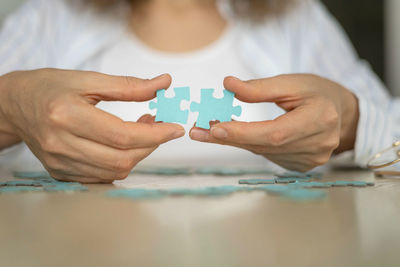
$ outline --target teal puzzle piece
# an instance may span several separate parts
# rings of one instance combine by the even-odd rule
[[[275,179],[241,179],[240,181],[239,179],[239,184],[258,185],[263,184],[275,184]]]
[[[186,124],[187,123],[189,111],[187,110],[181,110],[180,106],[182,101],[185,100],[190,101],[190,87],[178,87],[174,88],[175,96],[171,98],[165,97],[165,89],[159,90],[157,92],[157,102],[152,101],[149,105],[150,109],[157,109],[155,121],[159,122],[176,123]]]
[[[234,93],[226,90],[223,91],[224,97],[219,99],[213,97],[214,89],[201,89],[201,98],[200,103],[192,102],[189,109],[193,112],[198,112],[199,114],[197,119],[196,126],[197,127],[205,129],[210,129],[209,122],[215,120],[222,122],[227,122],[232,120],[232,115],[240,116],[242,111],[241,106],[233,106]]]
[[[50,174],[48,172],[44,171],[16,171],[13,173],[14,177],[19,178],[39,178],[37,177],[44,178],[51,178]]]
[[[8,186],[6,187],[0,187],[0,194],[3,193],[12,193],[27,192],[31,192],[42,191],[42,189],[41,187],[31,186]]]
[[[170,176],[181,175],[191,175],[192,173],[190,169],[191,168],[184,168],[156,167],[151,167],[153,168],[148,168],[133,170],[132,173],[150,175]]]
[[[246,174],[246,171],[242,169],[237,168],[221,167],[200,167],[195,170],[195,173],[201,175],[209,175],[228,176],[237,176],[241,175]]]
[[[77,182],[64,182],[58,181],[54,179],[46,172],[14,172],[15,178],[22,179],[28,179],[26,180],[18,180],[12,181],[0,182],[0,193],[6,193],[29,192],[39,191],[54,192],[66,192],[87,191],[88,188]]]

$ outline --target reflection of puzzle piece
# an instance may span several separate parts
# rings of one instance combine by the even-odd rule
[[[242,111],[241,107],[237,106],[233,107],[234,93],[226,90],[223,91],[224,97],[219,99],[213,97],[214,89],[201,89],[201,98],[200,103],[192,102],[189,109],[193,112],[198,112],[199,114],[197,119],[196,126],[197,127],[205,129],[210,129],[209,122],[215,120],[222,122],[227,122],[232,120],[232,115],[240,116]]]
[[[152,101],[149,105],[150,109],[157,109],[156,118],[156,122],[179,123],[186,124],[187,122],[189,111],[187,110],[181,110],[180,106],[182,101],[185,100],[190,101],[190,87],[178,87],[174,88],[175,96],[172,98],[166,98],[164,89],[157,91],[157,102]]]

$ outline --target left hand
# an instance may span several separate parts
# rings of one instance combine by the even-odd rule
[[[250,103],[273,102],[285,110],[285,114],[273,120],[258,122],[240,122],[236,121],[213,124],[210,131],[194,127],[190,133],[191,138],[198,141],[228,145],[242,148],[263,156],[284,168],[303,172],[326,163],[334,152],[338,153],[344,151],[353,149],[356,137],[357,125],[359,116],[358,101],[355,95],[341,85],[321,77],[309,74],[294,74],[290,75],[282,75],[271,78],[243,81],[233,77],[226,77],[223,84],[227,90],[234,92],[239,100]]]

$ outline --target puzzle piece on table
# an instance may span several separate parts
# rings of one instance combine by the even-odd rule
[[[36,181],[28,180],[30,181],[12,181],[2,182],[0,183],[0,187],[6,187],[21,186],[25,186],[40,187],[42,182]]]
[[[357,187],[361,187],[374,186],[375,184],[374,182],[370,182],[358,181],[353,181],[352,184],[352,186]]]
[[[333,183],[329,182],[311,182],[297,181],[294,183],[290,185],[299,187],[308,188],[331,188]]]
[[[191,175],[192,173],[190,169],[191,168],[181,168],[163,167],[151,167],[147,168],[142,168],[134,169],[132,172],[133,174],[138,173],[136,174],[156,175],[164,176],[183,175]]]
[[[50,178],[52,179],[49,173],[45,171],[16,171],[12,173],[15,178],[29,178],[27,179],[36,178]]]
[[[239,180],[239,184],[258,185],[263,184],[275,184],[275,179],[241,179],[243,180]]]
[[[49,173],[43,172],[14,172],[14,177],[19,178],[26,177],[23,179],[30,179],[28,180],[18,180],[12,181],[0,182],[0,193],[5,193],[28,192],[37,191],[56,192],[63,191],[61,192],[82,191],[87,191],[88,188],[79,183],[75,182],[64,182],[58,181],[50,177]]]
[[[223,91],[224,97],[219,99],[213,97],[214,89],[201,89],[201,98],[200,103],[192,102],[189,109],[193,112],[198,112],[199,114],[197,118],[196,127],[206,129],[210,129],[209,122],[215,120],[222,122],[227,122],[232,120],[232,115],[240,116],[242,111],[241,106],[233,106],[234,93],[226,90]]]
[[[158,122],[177,123],[187,124],[189,110],[181,110],[181,102],[184,100],[190,101],[190,87],[178,87],[173,89],[175,93],[175,97],[169,98],[165,97],[165,89],[159,90],[157,92],[157,102],[152,101],[149,105],[150,109],[157,109],[156,116],[155,120]]]
[[[45,184],[44,186],[44,190],[47,192],[63,192],[82,191],[88,191],[88,188],[79,183],[63,183],[58,182],[58,183]]]
[[[270,169],[262,168],[244,168],[222,167],[214,167],[216,166],[208,167],[200,167],[196,168],[184,167],[171,167],[149,166],[143,167],[137,167],[130,173],[134,174],[157,175],[163,176],[182,175],[187,175],[187,176],[195,174],[202,175],[208,175],[231,176],[236,176],[250,174],[274,174]]]
[[[288,178],[305,179],[316,178],[320,178],[322,177],[322,173],[314,172],[309,172],[305,173],[299,172],[284,172],[286,173],[277,174],[276,176],[279,178]]]
[[[294,183],[300,180],[304,181],[308,181],[310,179],[306,178],[277,178],[276,177],[275,182],[281,184],[285,184]]]
[[[42,191],[42,189],[41,187],[33,186],[6,186],[4,187],[0,187],[0,194],[3,193],[9,193],[26,192],[31,192]]]
[[[221,167],[199,167],[201,168],[197,168],[195,171],[196,174],[205,175],[211,175],[230,176],[236,176],[245,174],[245,171],[242,169],[237,168]]]
[[[374,186],[375,185],[374,182],[356,181],[334,181],[336,182],[331,182],[332,186],[335,187],[345,187],[349,186],[360,187]]]

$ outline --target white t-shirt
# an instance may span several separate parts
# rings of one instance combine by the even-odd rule
[[[115,75],[128,75],[143,78],[151,78],[163,73],[171,73],[173,80],[170,89],[166,91],[166,96],[173,96],[173,87],[190,86],[191,101],[200,102],[200,88],[215,88],[215,97],[222,97],[223,83],[224,76],[234,75],[242,79],[254,79],[255,75],[240,61],[236,47],[236,41],[240,34],[240,28],[230,24],[220,38],[208,46],[196,51],[184,53],[167,53],[155,50],[147,46],[128,31],[122,37],[115,45],[89,61],[84,68]],[[197,113],[189,112],[188,124],[184,125],[187,134],[182,138],[163,144],[145,160],[142,164],[161,165],[235,165],[240,164],[244,166],[266,164],[266,159],[245,150],[232,147],[198,142],[191,140],[188,133],[190,129],[196,121]],[[127,121],[135,121],[142,115],[146,113],[156,114],[149,107],[149,102],[138,103],[134,102],[101,102],[96,106]],[[256,121],[274,118],[278,114],[283,112],[274,105],[269,103],[257,104],[248,104],[235,99],[234,105],[242,105],[242,116],[234,118],[243,121]],[[181,104],[183,108],[189,108],[189,101]]]

